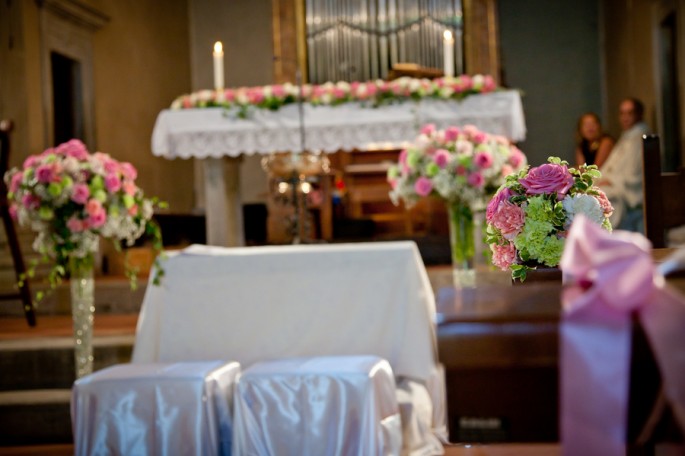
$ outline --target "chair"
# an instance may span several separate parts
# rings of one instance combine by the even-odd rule
[[[9,120],[0,120],[0,216],[3,222],[9,247],[11,252],[17,281],[21,283],[18,292],[14,293],[9,293],[0,295],[0,300],[12,300],[21,299],[26,319],[30,327],[36,326],[36,317],[27,278],[21,281],[20,277],[26,273],[26,269],[21,252],[17,235],[9,210],[9,204],[7,196],[8,190],[4,181],[4,176],[8,169],[9,165],[10,143],[10,133],[13,128],[13,123]]]
[[[644,182],[643,189],[645,230],[646,236],[652,243],[654,248],[666,248],[666,230],[685,224],[685,197],[683,193],[685,186],[685,171],[682,167],[678,172],[661,172],[661,160],[660,143],[658,135],[643,135],[643,178]]]

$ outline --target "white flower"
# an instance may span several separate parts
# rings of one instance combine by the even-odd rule
[[[567,214],[567,223],[570,224],[576,214],[582,214],[589,218],[592,221],[600,225],[604,222],[605,218],[601,207],[597,199],[590,195],[584,194],[577,194],[573,196],[567,195],[562,202],[564,209]]]
[[[268,85],[266,86],[264,86],[262,90],[263,92],[263,96],[266,98],[268,98],[272,96],[273,94],[272,87]]]

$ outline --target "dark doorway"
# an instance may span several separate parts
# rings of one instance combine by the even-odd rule
[[[679,54],[677,35],[677,18],[676,11],[672,11],[660,22],[659,33],[659,59],[661,83],[661,93],[663,128],[663,152],[662,165],[663,171],[676,171],[680,164],[680,117],[678,83],[678,52]]]
[[[82,89],[81,66],[79,62],[63,55],[53,51],[51,55],[53,106],[54,144],[59,144],[74,138],[84,140]]]

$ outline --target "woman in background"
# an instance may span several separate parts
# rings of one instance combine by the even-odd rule
[[[594,164],[601,167],[609,155],[614,145],[614,140],[602,131],[600,120],[596,114],[592,113],[586,113],[581,116],[578,122],[576,134],[576,166],[580,166],[584,164],[590,165]]]

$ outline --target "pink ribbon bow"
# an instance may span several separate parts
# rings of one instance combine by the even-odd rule
[[[609,233],[584,217],[578,216],[570,230],[560,265],[569,284],[562,294],[564,313],[561,331],[561,428],[563,454],[568,455],[625,455],[629,392],[632,314],[636,313],[654,352],[663,379],[664,391],[681,426],[685,430],[685,298],[665,284],[665,280],[652,263],[650,242],[640,234],[619,231]]]

